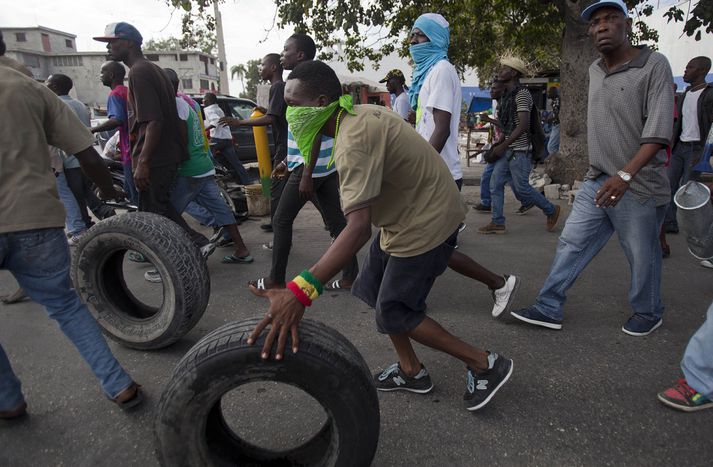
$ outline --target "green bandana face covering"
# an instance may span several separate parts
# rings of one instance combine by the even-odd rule
[[[334,101],[325,107],[298,107],[288,106],[286,113],[286,118],[288,122],[289,128],[293,135],[306,164],[309,165],[311,161],[312,147],[315,139],[324,125],[329,119],[335,110],[339,107],[354,115],[352,99],[350,95],[342,95],[338,101]],[[330,157],[329,167],[333,162]],[[332,151],[332,158],[334,152],[334,145]]]

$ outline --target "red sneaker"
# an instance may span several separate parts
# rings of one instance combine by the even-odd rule
[[[679,410],[688,412],[701,410],[709,408],[713,408],[713,401],[707,398],[688,385],[685,379],[679,379],[676,385],[658,394],[658,399],[663,403],[668,406]]]

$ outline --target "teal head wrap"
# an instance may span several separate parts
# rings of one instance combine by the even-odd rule
[[[315,139],[320,132],[322,128],[337,108],[340,108],[354,115],[352,99],[350,95],[342,95],[339,100],[335,101],[324,107],[304,107],[288,106],[286,113],[286,117],[288,124],[306,164],[310,165],[312,149]],[[334,145],[333,145],[329,165],[333,164]]]

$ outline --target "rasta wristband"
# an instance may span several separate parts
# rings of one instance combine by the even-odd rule
[[[310,300],[314,300],[319,297],[319,294],[314,286],[308,282],[301,276],[297,276],[291,281],[296,284],[301,290]]]
[[[311,284],[316,290],[319,297],[323,292],[323,284],[308,270],[304,270],[298,275]]]
[[[295,296],[300,302],[303,306],[307,307],[311,306],[312,302],[308,295],[302,289],[298,284],[293,281],[291,281],[286,284],[286,286]]]

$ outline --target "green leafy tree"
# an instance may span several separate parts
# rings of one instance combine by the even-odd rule
[[[182,12],[182,36],[180,40],[181,49],[198,50],[211,55],[215,55],[217,46],[216,33],[216,25],[215,18],[212,13],[213,3],[221,4],[223,0],[163,0],[167,5],[172,6]]]
[[[550,172],[554,179],[568,183],[582,177],[587,164],[586,133],[586,118],[588,66],[598,56],[587,35],[587,26],[580,18],[580,13],[593,0],[289,0],[275,0],[278,27],[292,26],[297,31],[311,34],[322,51],[320,59],[334,59],[333,47],[340,43],[344,54],[336,58],[345,61],[351,70],[363,70],[365,58],[377,64],[386,55],[397,50],[404,57],[408,52],[406,34],[418,16],[425,11],[440,12],[451,24],[450,60],[460,71],[474,67],[482,79],[489,79],[497,66],[498,57],[505,51],[513,52],[544,69],[560,69],[562,92],[560,157],[551,158]],[[671,21],[684,22],[684,33],[702,40],[702,31],[713,32],[713,3],[709,0],[690,0],[670,7],[665,15]],[[632,36],[634,42],[657,41],[657,34],[643,23],[642,18],[653,14],[653,6],[649,0],[625,0],[634,13],[635,30]],[[212,19],[209,9],[214,3],[210,0],[166,0],[198,18]]]
[[[179,50],[183,49],[180,39],[175,37],[171,37],[164,39],[150,39],[143,44],[143,49],[149,51],[170,51]]]
[[[245,86],[244,79],[247,72],[246,66],[243,64],[238,64],[240,65],[235,65],[230,68],[231,79],[240,79],[241,83],[242,92],[245,92]]]
[[[254,60],[248,60],[247,66],[239,65],[244,67],[244,74],[245,82],[243,87],[243,91],[238,95],[241,97],[256,100],[257,92],[257,87],[261,80],[259,70],[260,65],[262,61],[259,59]]]

